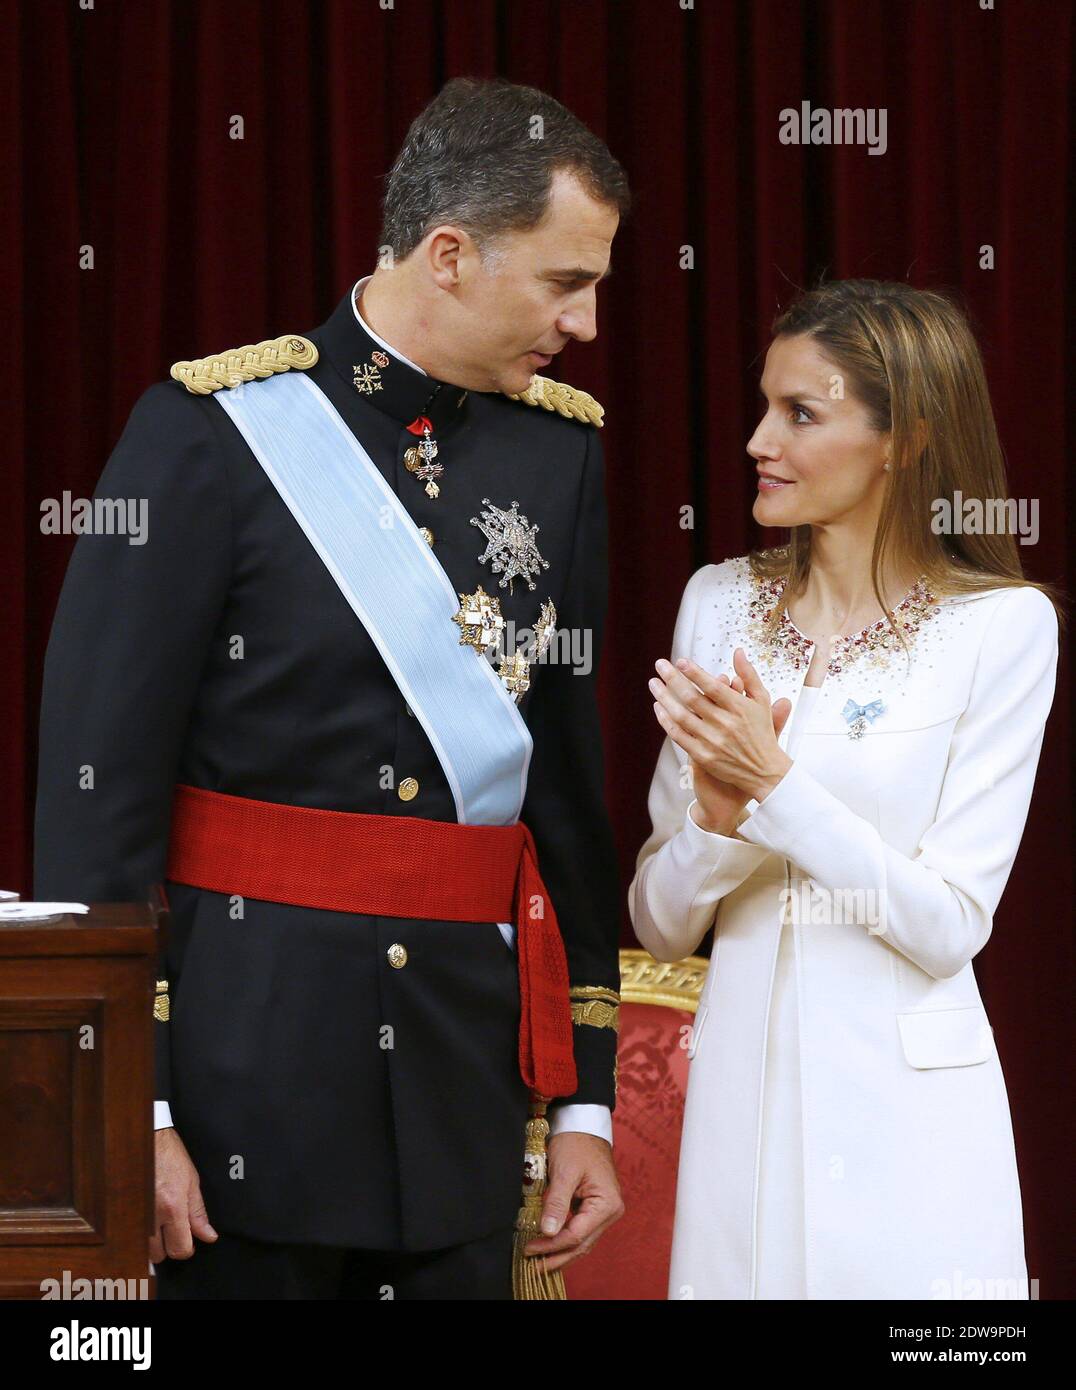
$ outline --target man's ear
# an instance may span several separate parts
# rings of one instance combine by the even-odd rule
[[[476,255],[473,241],[465,231],[451,224],[444,224],[431,230],[424,240],[424,249],[431,278],[440,289],[451,290],[458,286],[461,276],[461,262],[469,251]]]

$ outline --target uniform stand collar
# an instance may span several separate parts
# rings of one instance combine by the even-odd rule
[[[349,288],[330,318],[319,331],[316,338],[321,355],[327,358],[355,393],[372,406],[406,426],[420,416],[429,417],[435,434],[459,418],[459,409],[468,394],[465,389],[439,380],[416,369],[388,352],[367,331],[354,312],[352,305],[352,292]],[[355,383],[365,384],[365,390]]]

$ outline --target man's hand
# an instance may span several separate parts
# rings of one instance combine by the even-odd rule
[[[155,1219],[157,1228],[149,1243],[149,1259],[157,1265],[166,1258],[187,1259],[195,1253],[192,1234],[210,1243],[219,1237],[209,1222],[200,1190],[198,1174],[182,1141],[174,1128],[155,1130]]]
[[[525,1254],[529,1256],[548,1256],[545,1267],[551,1273],[589,1252],[606,1228],[622,1216],[625,1211],[612,1158],[612,1148],[606,1140],[587,1133],[564,1131],[547,1140],[548,1168],[548,1186],[544,1196],[541,1225],[543,1234],[526,1244]]]

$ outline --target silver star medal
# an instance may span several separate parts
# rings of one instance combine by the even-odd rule
[[[535,538],[539,527],[529,525],[527,516],[518,513],[518,502],[514,500],[508,510],[497,507],[485,496],[481,518],[472,517],[469,523],[478,527],[487,539],[486,551],[477,557],[480,563],[490,561],[492,572],[503,574],[498,587],[509,586],[509,593],[513,593],[512,583],[516,576],[526,580],[529,590],[534,590],[536,585],[532,577],[542,569],[549,569],[549,563],[539,553]]]

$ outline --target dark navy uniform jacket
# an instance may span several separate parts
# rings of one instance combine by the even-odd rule
[[[230,897],[164,880],[174,784],[308,807],[455,821],[455,803],[433,748],[368,635],[219,402],[171,380],[152,385],[136,403],[94,496],[148,500],[148,542],[133,546],[125,535],[80,535],[69,564],[47,650],[41,715],[34,894],[43,900],[140,900],[162,879],[173,913],[162,973],[170,985],[170,1022],[155,1022],[157,1087],[198,1170],[209,1218],[219,1229],[268,1240],[416,1251],[463,1243],[511,1223],[518,1208],[527,1093],[518,1073],[519,994],[516,957],[496,925],[363,916],[245,899],[237,918]],[[380,348],[354,315],[350,291],[324,325],[309,334],[320,354],[310,371],[418,524],[433,532],[433,551],[457,592],[494,592],[519,631],[537,622],[541,601],[554,600],[558,627],[592,630],[591,673],[578,675],[569,664],[535,664],[520,710],[534,740],[524,812],[565,941],[572,985],[618,988],[618,876],[605,804],[596,681],[607,595],[607,536],[599,430],[502,395],[465,392],[391,358],[378,371],[381,390],[356,390]],[[479,558],[486,540],[471,522],[485,497],[506,510],[517,500],[548,563],[533,592],[517,577],[511,596]],[[578,1023],[574,1029],[579,1087],[571,1101],[614,1106],[615,1029]],[[415,437],[404,427],[421,414],[431,419],[445,470],[435,500],[402,462]],[[395,942],[407,948],[406,966],[393,969],[385,954]],[[405,778],[419,783],[410,801],[398,795]]]

